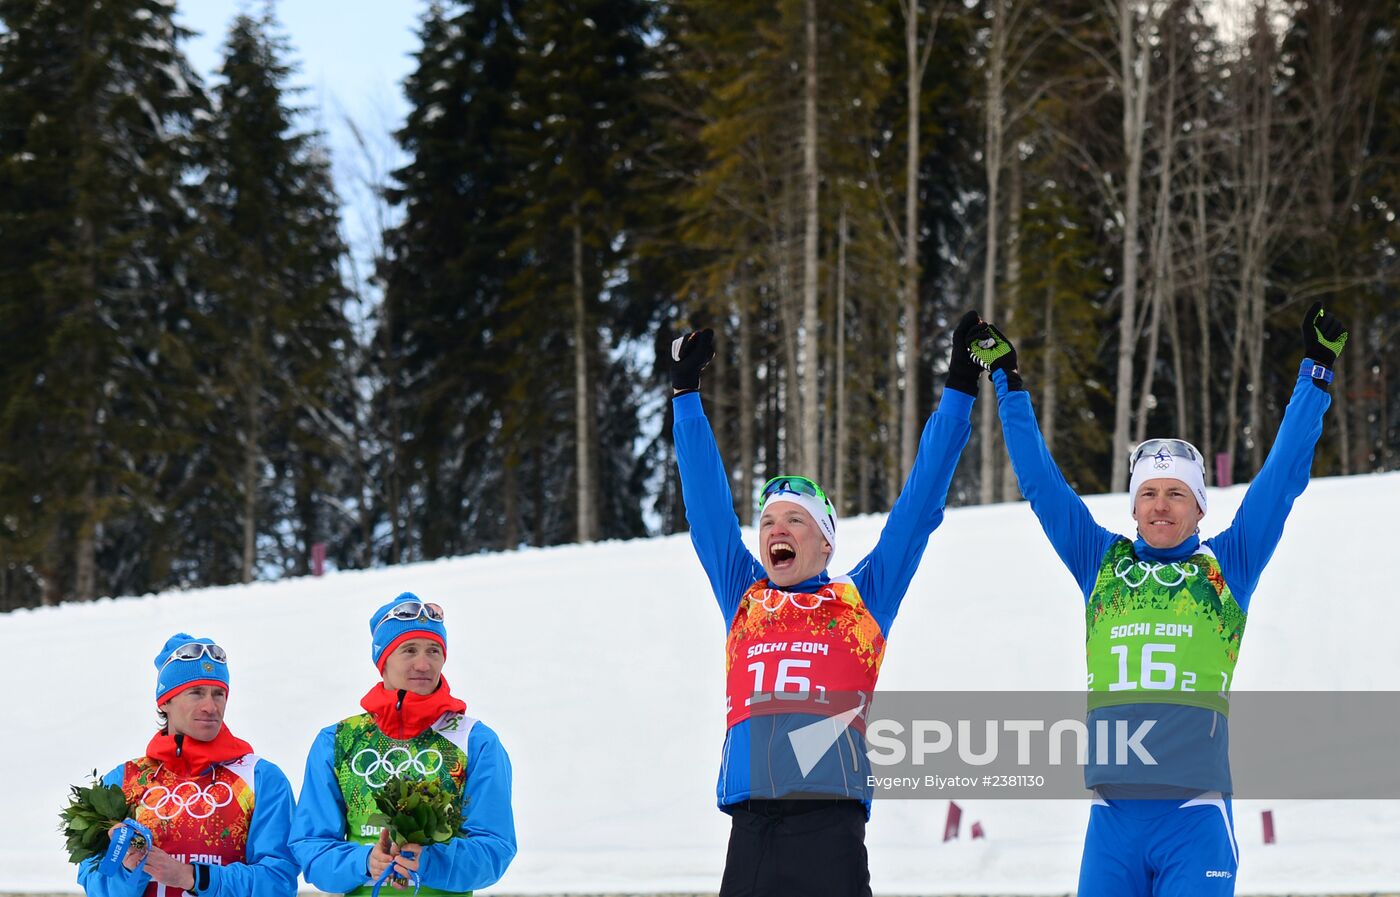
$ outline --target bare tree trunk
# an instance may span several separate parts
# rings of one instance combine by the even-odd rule
[[[903,316],[905,323],[905,385],[902,410],[901,467],[905,477],[912,468],[917,448],[917,435],[919,431],[919,394],[920,350],[918,285],[920,276],[918,226],[919,188],[921,87],[942,10],[942,3],[932,11],[929,33],[921,55],[918,48],[919,0],[901,0],[905,21],[907,124],[907,145],[903,250]]]
[[[1046,286],[1044,306],[1044,329],[1046,349],[1043,354],[1043,408],[1040,422],[1042,434],[1048,451],[1053,453],[1057,429],[1058,383],[1057,360],[1059,353],[1055,351],[1054,290],[1053,281]]]
[[[889,349],[888,362],[888,380],[887,399],[885,403],[888,438],[884,444],[885,500],[883,510],[888,510],[898,495],[902,484],[901,465],[898,451],[900,443],[899,437],[901,421],[900,404],[897,398],[897,385],[900,374],[898,338],[900,329],[898,308],[891,308],[886,323]]]
[[[830,481],[839,514],[848,514],[851,504],[848,498],[846,476],[849,465],[849,433],[847,401],[846,328],[846,259],[848,236],[846,207],[843,202],[838,220],[837,278],[835,296],[835,353],[834,366],[835,388],[835,474]]]
[[[1233,469],[1237,453],[1237,442],[1240,430],[1238,408],[1238,398],[1243,361],[1242,352],[1242,344],[1245,328],[1244,322],[1238,319],[1244,317],[1244,310],[1242,306],[1238,311],[1232,344],[1231,363],[1226,409],[1225,450]]]
[[[1147,102],[1151,71],[1149,35],[1156,18],[1154,0],[1150,0],[1144,12],[1140,41],[1135,16],[1136,3],[1131,0],[1117,0],[1120,83],[1123,94],[1122,128],[1126,163],[1122,264],[1123,279],[1115,385],[1115,407],[1110,488],[1114,490],[1126,487],[1128,442],[1133,390],[1133,363],[1136,347],[1137,286],[1138,279],[1138,236]]]
[[[741,269],[739,281],[739,360],[739,429],[740,441],[739,462],[735,467],[735,480],[730,484],[735,496],[736,512],[741,521],[751,520],[753,512],[751,496],[753,472],[757,462],[755,440],[755,404],[751,293],[750,270],[745,264]]]
[[[55,521],[38,565],[38,577],[41,590],[41,603],[45,606],[56,606],[63,601],[63,589],[61,579],[62,561],[64,544],[62,534],[64,528],[59,521]]]
[[[572,270],[574,364],[575,381],[576,499],[576,525],[577,541],[582,543],[594,541],[597,537],[596,485],[594,479],[593,436],[593,413],[588,372],[588,347],[583,264],[583,243],[580,205],[575,201],[572,208],[573,217],[572,236],[573,247]]]
[[[397,323],[396,310],[391,291],[387,291],[382,310],[384,318],[382,329],[385,364],[385,405],[389,420],[389,443],[387,447],[389,474],[387,486],[386,509],[390,525],[390,542],[389,563],[394,566],[403,559],[403,544],[404,522],[402,514],[402,486],[401,455],[398,447],[403,445],[402,416],[398,394],[399,380],[399,352],[393,333]]]
[[[999,243],[1000,178],[1004,148],[1005,108],[1005,74],[1007,59],[1009,0],[994,0],[989,44],[987,49],[984,164],[987,181],[985,250],[984,257],[982,316],[985,320],[996,322],[996,278]],[[985,504],[993,501],[995,490],[996,443],[993,438],[994,401],[981,404],[979,422],[979,502]]]
[[[1206,483],[1214,484],[1214,457],[1215,449],[1213,423],[1212,392],[1210,388],[1212,369],[1210,306],[1209,299],[1212,280],[1206,206],[1206,149],[1203,134],[1194,134],[1193,172],[1194,176],[1195,214],[1193,221],[1193,236],[1196,283],[1193,295],[1198,327],[1199,373],[1201,412],[1200,446],[1206,459]]]
[[[1265,327],[1265,282],[1273,217],[1281,211],[1271,200],[1273,193],[1273,105],[1274,85],[1272,77],[1273,37],[1269,30],[1267,4],[1261,4],[1257,16],[1249,89],[1256,105],[1256,117],[1244,123],[1249,139],[1249,174],[1247,195],[1250,203],[1247,217],[1248,237],[1243,250],[1246,256],[1243,268],[1247,273],[1245,302],[1248,318],[1248,336],[1245,347],[1248,365],[1247,379],[1250,463],[1251,475],[1256,474],[1262,464],[1264,442],[1262,420],[1263,362]]]
[[[863,514],[870,512],[870,500],[869,487],[872,476],[871,468],[873,452],[866,447],[857,452],[858,462],[858,469],[854,509],[855,513]],[[868,390],[862,395],[860,404],[864,407],[867,413],[863,419],[870,420],[870,396]]]
[[[1013,149],[1008,158],[1009,181],[1007,249],[1006,262],[1005,309],[1002,314],[1005,326],[1013,332],[1018,331],[1016,317],[1020,305],[1022,195],[1022,174],[1019,153]],[[1002,462],[1000,500],[1004,502],[1012,502],[1020,499],[1020,492],[1008,452],[999,451]]]
[[[97,498],[96,475],[90,471],[86,477],[81,497],[83,512],[83,520],[76,535],[75,556],[75,582],[74,597],[78,600],[92,600],[97,597],[96,588],[96,551],[97,531],[100,524],[97,513]]]
[[[260,426],[258,400],[260,389],[260,377],[255,373],[247,387],[248,391],[245,397],[246,432],[244,445],[242,478],[243,484],[243,515],[242,526],[243,544],[239,582],[248,583],[252,581],[256,555],[256,513],[259,488]],[[255,346],[260,337],[255,326],[253,336]]]
[[[1166,291],[1170,299],[1166,307],[1168,328],[1168,339],[1171,347],[1175,398],[1175,429],[1184,435],[1189,431],[1190,423],[1185,385],[1187,375],[1179,322],[1178,299],[1176,292],[1176,281],[1173,268],[1168,268]]]
[[[501,549],[506,551],[514,550],[520,543],[520,530],[521,518],[519,504],[519,486],[518,477],[519,455],[514,447],[506,450],[503,466],[502,478],[503,524],[501,538]]]
[[[818,209],[819,174],[817,158],[818,118],[817,0],[805,0],[806,57],[805,68],[803,165],[805,204],[805,224],[803,270],[803,317],[802,336],[804,341],[802,418],[801,423],[801,467],[815,471],[818,463],[818,420],[820,371],[818,365],[819,328],[818,311]]]
[[[780,243],[775,239],[772,249],[778,274],[777,301],[781,326],[778,339],[784,355],[783,384],[780,404],[782,427],[782,473],[806,473],[800,456],[801,424],[803,417],[803,398],[799,371],[802,357],[800,339],[801,319],[796,306],[798,299],[794,293],[791,276],[791,247]],[[777,378],[775,374],[773,388],[777,388]],[[777,422],[779,417],[770,417],[770,421]]]
[[[1171,264],[1171,224],[1173,163],[1175,156],[1175,98],[1176,82],[1174,40],[1174,28],[1168,27],[1165,39],[1165,47],[1168,63],[1163,106],[1158,188],[1151,243],[1151,281],[1148,287],[1151,307],[1147,354],[1136,425],[1135,440],[1141,443],[1146,437],[1150,413],[1157,403],[1153,392],[1159,348],[1164,303],[1173,300],[1165,288],[1167,271]]]

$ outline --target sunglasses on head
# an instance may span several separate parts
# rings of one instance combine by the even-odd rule
[[[214,663],[227,664],[227,653],[218,645],[199,642],[190,642],[181,645],[174,650],[162,666],[162,670],[171,663],[175,661],[189,661],[196,660],[203,656],[208,656]]]
[[[1204,467],[1204,458],[1198,449],[1190,443],[1181,439],[1169,438],[1171,439],[1150,439],[1141,443],[1131,451],[1129,467],[1135,467],[1139,460],[1145,457],[1162,455],[1186,459]]]
[[[786,493],[811,496],[819,500],[829,514],[834,514],[834,509],[832,503],[817,483],[808,478],[800,476],[779,476],[771,479],[765,484],[760,494],[759,503],[760,511],[770,497],[777,494]]]
[[[391,619],[403,621],[411,621],[425,618],[437,622],[443,622],[444,614],[442,607],[435,603],[427,603],[419,601],[405,601],[390,609],[381,620],[381,624]]]

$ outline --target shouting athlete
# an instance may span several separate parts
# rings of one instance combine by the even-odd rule
[[[926,423],[912,470],[873,551],[842,577],[831,578],[826,569],[837,539],[837,512],[818,484],[802,476],[775,476],[761,491],[758,526],[759,555],[756,559],[743,544],[725,469],[699,396],[700,374],[716,353],[712,330],[687,333],[671,346],[675,446],[692,541],[710,582],[726,624],[727,728],[717,791],[719,807],[733,818],[720,897],[870,895],[864,836],[869,807],[868,766],[858,720],[817,757],[799,757],[789,736],[845,708],[817,706],[839,694],[868,700],[875,687],[890,627],[933,530],[941,523],[949,483],[970,431],[969,419],[981,372],[968,355],[967,335],[980,318],[970,311],[956,327],[946,387],[939,408]]]
[[[1315,447],[1330,400],[1331,369],[1348,338],[1342,323],[1316,302],[1301,326],[1305,356],[1274,445],[1228,528],[1203,542],[1197,526],[1207,511],[1203,458],[1193,445],[1181,439],[1151,439],[1131,452],[1130,510],[1138,533],[1133,540],[1101,528],[1062,476],[1042,438],[1009,341],[989,323],[972,334],[970,352],[993,373],[1005,441],[1019,485],[1057,553],[1073,575],[1084,599],[1091,732],[1085,783],[1094,793],[1077,891],[1080,897],[1131,897],[1233,894],[1239,856],[1233,830],[1228,744],[1228,700],[1252,594],[1279,540],[1291,506],[1307,485]],[[1096,733],[1139,733],[1151,766],[1122,742],[1111,752],[1096,744]]]

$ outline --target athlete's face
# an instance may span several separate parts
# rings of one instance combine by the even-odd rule
[[[402,642],[385,662],[383,677],[384,685],[393,690],[405,690],[416,695],[428,695],[438,687],[445,658],[445,652],[437,641],[426,638],[414,638]]]
[[[809,513],[800,506],[791,502],[784,501],[767,504],[759,521],[759,532],[761,560],[770,582],[781,589],[818,575],[826,567],[832,548]]]
[[[196,685],[180,692],[159,707],[167,716],[167,728],[171,735],[181,734],[199,741],[212,741],[221,730],[227,699],[227,690],[220,686]]]
[[[1160,478],[1147,481],[1141,485],[1135,497],[1133,514],[1139,533],[1147,544],[1155,548],[1168,549],[1178,546],[1196,531],[1203,514],[1192,492],[1184,482],[1174,479]]]

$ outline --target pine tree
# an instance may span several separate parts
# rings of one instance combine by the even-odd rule
[[[638,135],[644,132],[641,77],[647,65],[648,6],[636,0],[554,0],[524,5],[519,22],[524,38],[513,112],[514,151],[520,164],[513,186],[521,198],[519,210],[510,220],[511,252],[524,263],[509,285],[508,329],[526,350],[519,361],[537,367],[528,376],[535,405],[522,427],[536,443],[572,434],[572,459],[554,469],[570,474],[551,481],[548,491],[555,497],[572,494],[573,538],[585,542],[610,534],[602,527],[600,472],[616,463],[606,456],[617,451],[630,459],[632,446],[600,439],[601,401],[613,373],[610,317],[618,313],[609,289],[628,249],[626,200],[637,172]],[[557,541],[564,533],[554,533],[546,541]]]
[[[404,87],[412,110],[397,139],[411,161],[396,173],[389,199],[403,207],[403,222],[388,236],[389,258],[384,268],[385,295],[379,323],[378,362],[383,384],[377,402],[396,455],[393,468],[385,471],[392,506],[385,509],[406,552],[412,542],[424,558],[514,544],[520,527],[510,516],[520,502],[510,485],[525,457],[514,422],[521,409],[510,400],[502,369],[509,344],[505,341],[501,307],[517,263],[507,252],[509,239],[503,225],[517,205],[513,183],[517,168],[506,140],[506,121],[519,57],[515,0],[469,4],[433,4],[423,19],[418,65]]]
[[[217,414],[210,418],[211,445],[203,475],[220,487],[206,491],[199,503],[201,516],[217,506],[220,531],[211,532],[201,552],[214,565],[213,575],[249,582],[265,564],[290,572],[305,572],[311,543],[326,535],[322,495],[337,463],[328,415],[344,415],[344,398],[352,388],[345,366],[350,335],[342,308],[347,295],[337,268],[344,250],[338,235],[338,213],[326,156],[315,134],[296,130],[298,110],[290,105],[288,48],[270,12],[258,19],[240,14],[230,26],[216,94],[217,110],[201,133],[201,152],[206,174],[201,186],[209,228],[205,304],[212,338],[220,347],[204,379]],[[295,532],[292,542],[272,541],[274,533]]]
[[[195,221],[185,188],[191,123],[205,104],[201,88],[176,44],[183,35],[173,24],[173,8],[160,0],[115,0],[101,4],[64,0],[4,0],[0,12],[8,32],[0,43],[0,209],[8,246],[0,261],[0,309],[26,347],[4,364],[0,492],[10,561],[22,556],[25,588],[50,602],[146,588],[153,573],[144,555],[131,562],[130,544],[167,535],[163,482],[191,443],[197,412],[189,337],[192,318],[183,257]]]

